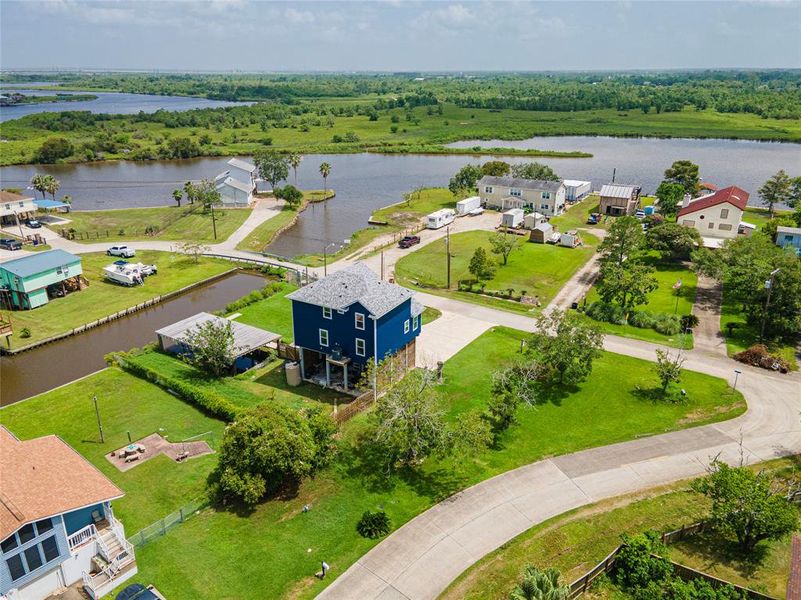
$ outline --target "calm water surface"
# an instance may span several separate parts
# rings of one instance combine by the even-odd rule
[[[515,142],[497,140],[459,142],[459,147],[489,146],[530,147],[559,150],[583,150],[593,153],[593,158],[571,159],[514,157],[505,159],[512,163],[537,160],[553,167],[562,178],[590,180],[595,189],[610,181],[615,168],[617,182],[641,184],[645,193],[652,193],[661,181],[664,170],[676,159],[689,159],[699,164],[703,179],[721,185],[736,184],[750,192],[752,205],[759,203],[755,192],[766,179],[780,169],[801,175],[801,145],[793,144],[724,140],[598,138],[573,136],[569,137],[544,137]],[[269,252],[284,256],[318,253],[329,243],[341,243],[365,225],[371,214],[379,208],[401,200],[404,193],[419,186],[443,186],[462,165],[488,160],[487,156],[463,156],[378,155],[380,154],[306,155],[298,173],[298,186],[307,189],[323,188],[318,166],[325,160],[333,166],[327,185],[338,193],[334,200],[310,206],[301,216],[296,224],[268,247]],[[171,191],[188,180],[212,177],[225,169],[225,157],[173,161],[92,163],[79,165],[17,166],[0,168],[0,182],[6,187],[25,187],[35,171],[51,173],[62,182],[60,194],[71,194],[74,209],[83,210],[172,205]],[[289,183],[295,183],[294,174],[290,172]]]
[[[101,369],[105,366],[104,355],[114,351],[122,351],[156,341],[155,330],[200,312],[209,312],[221,309],[227,304],[265,285],[265,280],[260,276],[238,273],[164,302],[125,318],[117,320],[75,336],[17,355],[0,357],[0,405],[4,406],[64,384]]]
[[[97,96],[97,99],[84,101],[45,103],[39,104],[25,104],[0,107],[0,122],[15,119],[31,114],[46,112],[75,111],[89,111],[93,113],[126,114],[135,114],[140,112],[151,113],[161,110],[174,111],[181,111],[199,108],[211,108],[240,105],[249,103],[222,101],[188,97],[106,92],[97,92],[65,91],[61,94],[91,94]],[[33,90],[12,86],[2,86],[0,93],[8,93],[15,92],[27,95],[36,95],[43,96],[56,95],[57,91]],[[48,85],[37,81],[36,85]]]

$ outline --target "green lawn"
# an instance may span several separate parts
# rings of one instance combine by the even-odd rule
[[[159,251],[137,251],[135,260],[148,264],[157,264],[158,273],[145,279],[143,286],[125,287],[106,281],[103,276],[102,268],[115,260],[104,253],[90,253],[81,255],[84,276],[90,283],[86,289],[52,300],[43,306],[29,311],[13,311],[12,318],[15,334],[12,339],[12,347],[16,348],[64,332],[135,305],[152,298],[233,269],[232,262],[201,257],[198,263],[188,256]],[[30,338],[20,338],[19,333],[26,326],[31,332]]]
[[[538,296],[543,306],[550,302],[565,283],[594,253],[595,237],[585,233],[582,237],[587,242],[585,246],[573,249],[547,244],[536,244],[528,242],[525,236],[520,237],[517,248],[510,254],[507,266],[499,265],[493,278],[486,283],[486,291],[502,291],[512,288],[517,296],[524,290],[528,296]],[[509,310],[527,312],[533,309],[531,305],[454,290],[460,280],[473,278],[467,269],[475,248],[482,246],[489,252],[491,231],[472,231],[450,235],[451,261],[451,294],[461,299],[482,303]],[[406,255],[396,264],[395,273],[401,283],[426,289],[431,288],[445,290],[447,283],[447,260],[445,239],[440,239]],[[499,259],[490,253],[493,260]]]
[[[553,518],[532,528],[483,558],[460,576],[438,599],[443,600],[506,600],[527,565],[533,564],[541,568],[554,567],[560,570],[564,581],[570,583],[587,572],[619,545],[623,534],[634,535],[649,530],[670,531],[703,519],[707,515],[709,500],[691,491],[685,481],[640,494],[630,495],[601,502]],[[767,554],[761,564],[745,563],[718,551],[728,545],[706,535],[697,535],[669,547],[669,557],[674,561],[779,598],[784,597],[790,558],[789,539],[763,544]],[[589,598],[629,598],[612,584],[590,593]],[[758,468],[773,471],[779,476],[790,467],[794,459],[780,459],[761,464]]]
[[[184,206],[122,209],[95,211],[74,211],[64,216],[72,221],[63,226],[66,230],[76,229],[74,241],[86,243],[94,243],[107,241],[111,244],[119,240],[157,240],[178,241],[189,240],[205,242],[222,242],[241,226],[250,214],[251,209],[215,209],[214,214],[218,237],[214,238],[211,212],[204,213],[198,205],[186,205]],[[144,233],[147,227],[155,227],[155,233],[150,235]],[[59,233],[63,227],[50,227]]]
[[[269,298],[256,302],[237,311],[240,315],[235,319],[240,322],[263,328],[283,336],[284,341],[289,343],[293,341],[292,320],[292,309],[291,302],[285,297],[297,288],[290,284],[284,284],[283,289]]]
[[[156,386],[115,368],[109,368],[78,381],[0,410],[0,422],[23,440],[50,434],[58,435],[90,461],[126,493],[125,497],[114,502],[115,514],[123,523],[129,535],[171,513],[190,501],[204,494],[206,478],[216,463],[216,455],[208,455],[177,463],[161,455],[137,466],[123,474],[105,458],[105,454],[128,444],[128,432],[134,441],[156,432],[160,432],[173,442],[211,431],[214,438],[206,438],[214,448],[221,439],[224,423],[209,417]],[[106,443],[100,442],[92,399],[96,395]]]
[[[309,203],[320,202],[335,196],[335,192],[331,190],[310,190],[304,192],[304,198],[300,206],[296,208],[292,208],[285,204],[280,213],[261,224],[236,245],[236,249],[261,253],[273,240],[277,234],[291,223],[306,207]]]
[[[664,263],[652,258],[651,263],[656,269],[655,275],[658,282],[658,288],[649,294],[647,303],[636,308],[640,310],[645,310],[655,313],[666,313],[684,315],[691,313],[694,305],[697,282],[697,276],[693,271],[679,263]],[[639,328],[629,325],[623,325],[594,321],[600,325],[604,331],[611,334],[678,347],[682,344],[681,336],[667,336],[649,328]],[[587,305],[600,299],[596,290],[593,286],[587,295]],[[672,287],[681,278],[682,284],[678,296]],[[692,348],[692,336],[688,335],[683,347]]]
[[[599,209],[599,196],[596,194],[590,194],[581,201],[570,206],[562,215],[550,218],[550,223],[560,231],[567,231],[580,228],[597,228],[604,229],[607,225],[602,222],[595,225],[591,225],[587,223],[590,213],[597,213]]]
[[[442,316],[442,312],[432,307],[425,307],[425,308],[422,314],[422,324],[430,323],[436,320]]]
[[[635,385],[656,386],[650,363],[605,353],[587,383],[554,395],[537,408],[521,408],[518,423],[503,435],[497,448],[471,458],[430,459],[417,471],[403,471],[387,477],[378,465],[381,457],[367,445],[356,443],[368,433],[369,413],[357,416],[344,427],[335,463],[312,480],[303,483],[295,495],[263,503],[250,513],[209,509],[138,551],[139,581],[153,583],[171,599],[220,598],[312,597],[376,543],[358,536],[354,526],[364,510],[384,506],[396,528],[436,502],[476,482],[546,456],[628,439],[638,434],[653,433],[731,417],[745,409],[739,393],[729,391],[726,382],[702,375],[686,373],[681,383],[689,392],[685,404],[661,404],[638,398]],[[480,337],[446,364],[442,391],[449,421],[465,410],[484,407],[489,394],[489,372],[475,365],[497,365],[512,357],[525,333],[496,328]],[[313,576],[323,559],[333,567],[329,577],[322,583]],[[301,509],[307,503],[312,509],[305,514]]]

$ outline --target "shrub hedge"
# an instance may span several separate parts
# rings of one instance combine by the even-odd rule
[[[589,305],[585,310],[585,314],[596,320],[621,325],[627,324],[639,328],[650,328],[665,335],[676,335],[682,331],[681,319],[678,315],[666,313],[654,313],[647,311],[632,310],[627,314],[619,305],[597,301]]]

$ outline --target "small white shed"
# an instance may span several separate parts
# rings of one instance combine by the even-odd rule
[[[428,215],[427,220],[427,229],[438,229],[451,223],[455,220],[455,211],[452,209],[442,209]]]
[[[582,241],[577,231],[576,230],[572,230],[567,232],[562,233],[559,240],[559,245],[572,248],[576,247],[582,244]]]
[[[456,204],[456,214],[459,216],[467,215],[470,212],[480,207],[481,203],[481,198],[478,196],[474,196],[458,201]]]
[[[524,228],[527,229],[532,230],[538,225],[543,223],[547,223],[548,219],[543,215],[537,212],[533,212],[525,215],[524,220]]]
[[[524,221],[524,211],[520,208],[514,208],[502,213],[502,218],[501,225],[505,227],[514,228],[520,227]]]

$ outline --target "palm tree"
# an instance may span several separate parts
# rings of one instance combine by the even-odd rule
[[[523,579],[512,591],[510,595],[510,600],[567,600],[570,592],[569,586],[560,583],[560,574],[558,570],[553,568],[549,568],[542,571],[536,567],[530,565],[525,570]]]
[[[180,209],[182,199],[184,194],[184,190],[179,188],[174,190],[173,189],[172,196],[177,203],[177,204]]]
[[[43,199],[45,198],[46,186],[46,176],[41,174],[35,174],[31,179],[30,183],[33,188],[37,191],[41,192]]]
[[[289,153],[288,157],[288,161],[294,172],[294,178],[295,184],[297,187],[297,171],[304,157],[298,153]]]
[[[67,205],[67,213],[69,213],[71,209],[71,203],[72,199],[71,195],[65,195],[61,201]]]
[[[60,187],[60,181],[51,175],[46,175],[44,178],[46,191],[51,194],[52,199],[55,200],[55,194]]]
[[[194,204],[194,184],[190,181],[188,181],[184,184],[183,189],[190,204]]]
[[[319,167],[319,171],[322,176],[324,180],[324,199],[327,195],[327,178],[330,174],[332,168],[330,164],[324,161]]]

